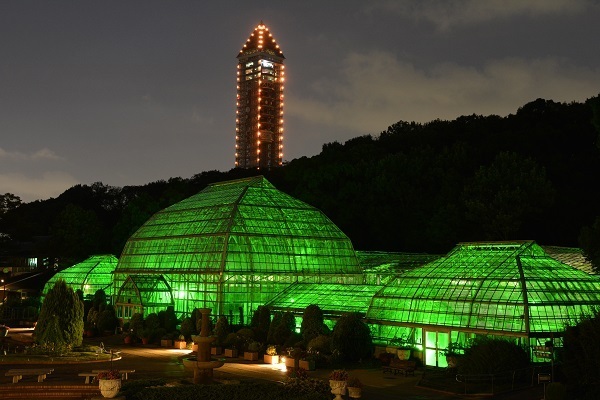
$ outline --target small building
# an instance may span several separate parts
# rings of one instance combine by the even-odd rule
[[[113,295],[113,279],[112,275],[117,265],[118,259],[113,255],[94,255],[81,262],[56,273],[53,277],[48,280],[43,289],[42,294],[44,297],[54,285],[57,280],[62,279],[75,290],[81,289],[85,299],[92,299],[97,290],[103,290],[109,298]]]
[[[591,314],[594,309],[600,307],[600,280],[596,277],[563,263],[552,257],[540,246],[532,241],[513,241],[509,242],[492,242],[460,243],[447,255],[418,268],[398,276],[375,294],[366,314],[367,321],[372,324],[377,337],[387,339],[402,338],[422,348],[425,365],[446,366],[446,361],[440,355],[440,350],[446,349],[450,343],[465,344],[479,335],[491,335],[513,338],[522,344],[530,346],[544,346],[548,340],[559,340],[567,324],[574,324],[582,314]]]

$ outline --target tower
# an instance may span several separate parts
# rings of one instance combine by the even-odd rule
[[[237,70],[236,137],[235,167],[248,168],[268,169],[282,165],[283,153],[283,145],[284,67],[283,62],[285,58],[278,45],[267,27],[261,21],[251,34],[237,56],[238,61]]]

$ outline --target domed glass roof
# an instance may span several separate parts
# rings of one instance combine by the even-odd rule
[[[199,193],[157,213],[133,234],[126,244],[117,267],[118,273],[136,274],[149,272],[162,273],[181,273],[288,274],[292,275],[315,274],[359,274],[360,270],[351,242],[321,211],[279,191],[263,177],[251,178],[212,184]]]
[[[96,291],[101,289],[105,291],[108,296],[112,295],[112,274],[116,267],[118,260],[114,255],[94,255],[81,262],[56,273],[45,285],[43,291],[43,297],[50,290],[58,279],[62,279],[75,290],[82,289],[84,296],[94,295]]]
[[[531,241],[516,242],[470,243],[459,244],[448,255],[399,276],[376,294],[367,314],[369,319],[395,325],[412,326],[440,326],[476,332],[496,331],[500,334],[514,334],[526,336],[540,336],[545,334],[564,331],[565,324],[579,317],[582,313],[587,314],[600,305],[600,279],[562,263],[551,257],[538,245]]]

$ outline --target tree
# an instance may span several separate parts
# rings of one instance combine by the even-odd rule
[[[545,169],[529,158],[525,158],[515,153],[503,152],[498,154],[490,165],[481,167],[476,173],[474,178],[465,190],[466,217],[481,226],[483,238],[491,240],[505,240],[514,238],[520,231],[525,222],[535,216],[542,214],[552,205],[555,193],[552,183],[547,179]]]
[[[19,207],[22,203],[22,202],[19,196],[10,193],[6,193],[0,196],[0,218],[6,213]]]
[[[70,286],[68,286],[64,280],[59,279],[49,291],[43,302],[37,324],[34,331],[34,338],[37,343],[42,344],[47,340],[48,336],[47,330],[52,331],[53,340],[59,341],[68,346],[77,346],[81,345],[83,337],[83,304]],[[57,322],[60,329],[60,334],[56,333],[55,325]]]
[[[90,210],[86,210],[73,204],[68,204],[63,211],[59,213],[52,228],[53,240],[55,246],[62,256],[70,257],[80,260],[85,258],[95,253],[100,246],[102,234],[102,230],[100,222],[95,212]]]
[[[583,227],[579,236],[579,243],[587,260],[591,262],[596,273],[600,273],[600,216],[595,218],[595,220],[592,226]]]

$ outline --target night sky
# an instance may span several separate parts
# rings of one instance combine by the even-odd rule
[[[237,53],[261,19],[270,29],[286,57],[284,160],[319,154],[323,143],[346,140],[365,134],[376,135],[398,120],[426,122],[435,119],[453,119],[463,114],[510,114],[526,103],[540,97],[564,102],[583,101],[600,93],[600,2],[593,0],[540,0],[368,1],[358,0],[270,1],[91,1],[1,0],[0,11],[0,193],[12,192],[25,201],[55,197],[76,183],[89,184],[99,181],[112,186],[136,185],[177,176],[187,178],[206,170],[230,170],[234,163],[236,75]]]

